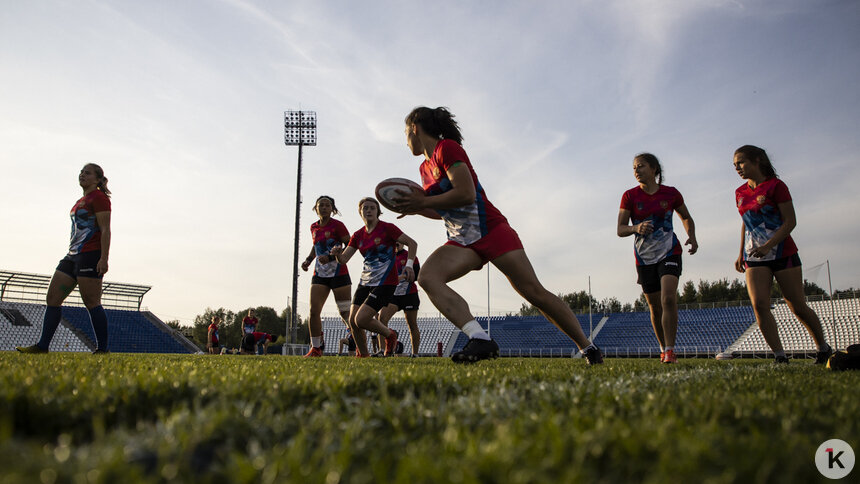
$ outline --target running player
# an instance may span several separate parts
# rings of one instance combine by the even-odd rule
[[[391,355],[395,349],[398,336],[397,332],[388,328],[376,318],[377,313],[389,303],[400,280],[415,281],[413,265],[418,244],[393,224],[378,220],[381,213],[379,203],[374,198],[366,197],[359,201],[359,211],[366,226],[353,233],[347,248],[335,247],[330,251],[339,264],[346,264],[357,250],[364,256],[364,264],[360,283],[354,296],[349,317],[349,326],[357,345],[357,357],[368,357],[365,332],[359,329],[364,329],[385,336],[384,356]],[[397,242],[407,246],[410,258],[405,262],[402,272],[398,273],[395,266],[394,248]]]
[[[351,281],[346,264],[336,262],[330,252],[333,247],[347,244],[351,236],[343,223],[331,217],[335,214],[340,214],[332,197],[323,195],[316,200],[314,210],[320,219],[311,225],[313,244],[311,252],[302,264],[302,270],[307,271],[311,263],[316,259],[314,273],[311,286],[309,326],[311,347],[306,357],[321,357],[324,347],[321,317],[321,312],[330,292],[333,292],[339,312],[344,322],[348,327],[351,292]]]
[[[735,263],[736,270],[744,274],[758,325],[766,341],[774,353],[776,363],[789,363],[781,343],[775,319],[771,311],[771,287],[775,278],[790,309],[811,335],[817,347],[816,364],[824,364],[833,352],[830,346],[826,343],[818,316],[807,304],[803,289],[802,269],[797,247],[790,234],[797,224],[791,196],[785,183],[779,179],[764,149],[750,145],[744,145],[735,151],[733,161],[734,167],[740,177],[748,181],[735,190],[736,204],[742,219],[742,235],[739,255]]]
[[[620,237],[634,236],[634,250],[638,280],[650,309],[651,322],[661,350],[661,363],[676,363],[675,345],[678,321],[677,289],[682,268],[681,255],[683,251],[680,243],[673,230],[673,213],[678,212],[688,237],[684,245],[690,245],[689,254],[695,254],[698,246],[695,234],[695,225],[679,191],[673,187],[663,185],[662,167],[655,155],[643,152],[633,158],[634,176],[640,185],[623,193],[619,210],[617,233]]]
[[[46,297],[46,308],[40,339],[35,345],[15,348],[22,353],[46,353],[62,317],[61,305],[77,284],[84,304],[88,311],[98,346],[93,354],[108,353],[108,322],[106,313],[101,304],[102,278],[108,270],[108,261],[111,237],[110,221],[111,217],[110,191],[107,187],[108,180],[100,166],[89,162],[81,169],[78,180],[84,195],[73,205],[70,214],[72,224],[70,246],[68,253],[59,263],[51,280]]]
[[[212,316],[211,321],[212,321],[208,328],[207,333],[207,349],[210,354],[220,354],[219,328],[218,325],[220,321],[220,316]]]
[[[417,286],[414,281],[402,280],[397,287],[391,302],[379,312],[379,321],[387,326],[390,319],[399,311],[403,311],[410,333],[412,351],[410,357],[417,357],[419,352],[420,334],[417,322],[417,316],[420,303]],[[400,273],[409,257],[409,253],[399,241],[396,245],[395,259],[397,272]],[[417,277],[420,271],[420,262],[414,257],[414,271]]]
[[[448,242],[434,251],[425,262],[418,281],[438,310],[471,338],[463,350],[451,356],[454,362],[471,362],[499,356],[499,347],[480,326],[470,311],[467,302],[447,284],[490,262],[506,275],[514,288],[530,303],[540,309],[543,314],[574,341],[590,364],[603,363],[601,351],[588,341],[578,321],[568,305],[541,285],[516,233],[509,225],[505,217],[490,203],[462,146],[462,135],[453,115],[445,108],[417,107],[405,119],[407,144],[414,156],[425,156],[420,168],[424,191],[405,193],[396,202],[403,213],[414,214],[428,208],[436,210],[445,222],[448,233]]]

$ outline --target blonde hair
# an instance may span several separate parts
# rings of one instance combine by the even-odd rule
[[[374,203],[376,206],[378,211],[377,216],[380,216],[383,212],[381,211],[381,207],[379,203],[375,198],[371,197],[364,197],[359,201],[358,205],[359,213],[361,213],[361,210],[364,203],[370,202]]]

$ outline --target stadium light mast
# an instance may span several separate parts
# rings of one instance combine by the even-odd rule
[[[286,146],[298,146],[297,182],[296,191],[295,220],[294,247],[291,314],[288,324],[288,341],[293,344],[297,341],[297,295],[300,219],[301,193],[302,167],[302,146],[317,146],[317,129],[316,111],[284,111],[284,138]]]

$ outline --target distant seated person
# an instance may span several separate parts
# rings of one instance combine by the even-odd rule
[[[346,337],[340,339],[339,342],[338,355],[342,354],[344,346],[346,346],[348,350],[348,356],[355,356],[356,346],[353,336],[350,332]]]
[[[262,346],[264,355],[267,351],[269,343],[275,339],[275,336],[271,334],[260,332],[253,332],[245,335],[242,340],[240,350],[240,354],[257,354],[258,346]]]

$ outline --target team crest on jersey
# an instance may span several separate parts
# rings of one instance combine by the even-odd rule
[[[380,244],[382,239],[380,237],[376,237],[374,240],[374,242],[377,246],[378,245]]]
[[[666,209],[668,208],[668,202],[664,200],[661,200],[660,203],[661,208],[665,210]]]
[[[441,169],[440,171],[439,167],[433,167],[432,172],[435,179],[437,179],[441,178]]]
[[[766,196],[764,195],[759,195],[756,199],[757,203],[760,205],[764,205],[766,202]]]
[[[640,211],[644,209],[644,206],[642,202],[637,202],[636,205],[636,209]]]
[[[738,197],[737,200],[737,206],[740,207],[743,205],[744,199],[743,197]]]
[[[325,232],[325,237],[328,238],[330,238],[331,234],[330,230]]]

